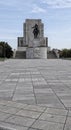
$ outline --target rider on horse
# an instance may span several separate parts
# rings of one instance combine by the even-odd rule
[[[34,38],[38,38],[37,37],[39,33],[38,25],[36,23],[34,27],[31,27],[35,29],[33,31],[34,37]]]

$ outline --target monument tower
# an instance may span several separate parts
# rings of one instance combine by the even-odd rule
[[[17,56],[18,56],[22,54],[23,54],[23,57],[25,54],[25,58],[28,59],[47,59],[47,52],[48,42],[48,38],[46,37],[44,37],[44,25],[41,20],[42,19],[26,19],[26,20],[23,26],[23,37],[18,37],[18,41],[17,52]]]

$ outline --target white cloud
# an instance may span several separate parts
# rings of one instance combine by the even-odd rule
[[[42,0],[44,1],[40,0],[43,1],[41,2],[46,4],[50,7],[57,8],[66,8],[71,7],[71,0]]]
[[[33,6],[32,13],[45,13],[46,11],[46,10],[40,7],[35,4]]]

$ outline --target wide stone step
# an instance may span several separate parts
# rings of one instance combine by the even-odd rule
[[[18,59],[25,59],[26,57],[26,52],[24,51],[16,51],[16,55],[15,58]]]
[[[57,56],[53,53],[55,52],[50,52],[47,54],[47,58],[50,59],[57,59]]]

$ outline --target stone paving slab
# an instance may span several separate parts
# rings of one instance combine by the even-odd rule
[[[8,128],[9,130],[9,128],[14,129],[12,128],[19,130],[32,130],[34,129],[39,130],[37,129],[42,130],[40,129],[45,130],[52,130],[54,128],[56,130],[56,129],[61,130],[63,130],[63,126],[64,127],[67,116],[68,116],[68,120],[67,123],[70,124],[69,121],[71,117],[69,117],[68,112],[70,112],[71,114],[71,111],[63,109],[53,108],[49,108],[44,106],[44,107],[37,105],[30,105],[14,102],[16,101],[12,101],[0,100],[0,127]]]
[[[50,60],[42,59],[44,60],[39,59],[27,60],[16,60],[10,59],[12,60],[7,60],[3,62],[0,62],[0,128],[4,127],[4,128],[8,129],[23,130],[71,130],[71,61],[65,60]]]

